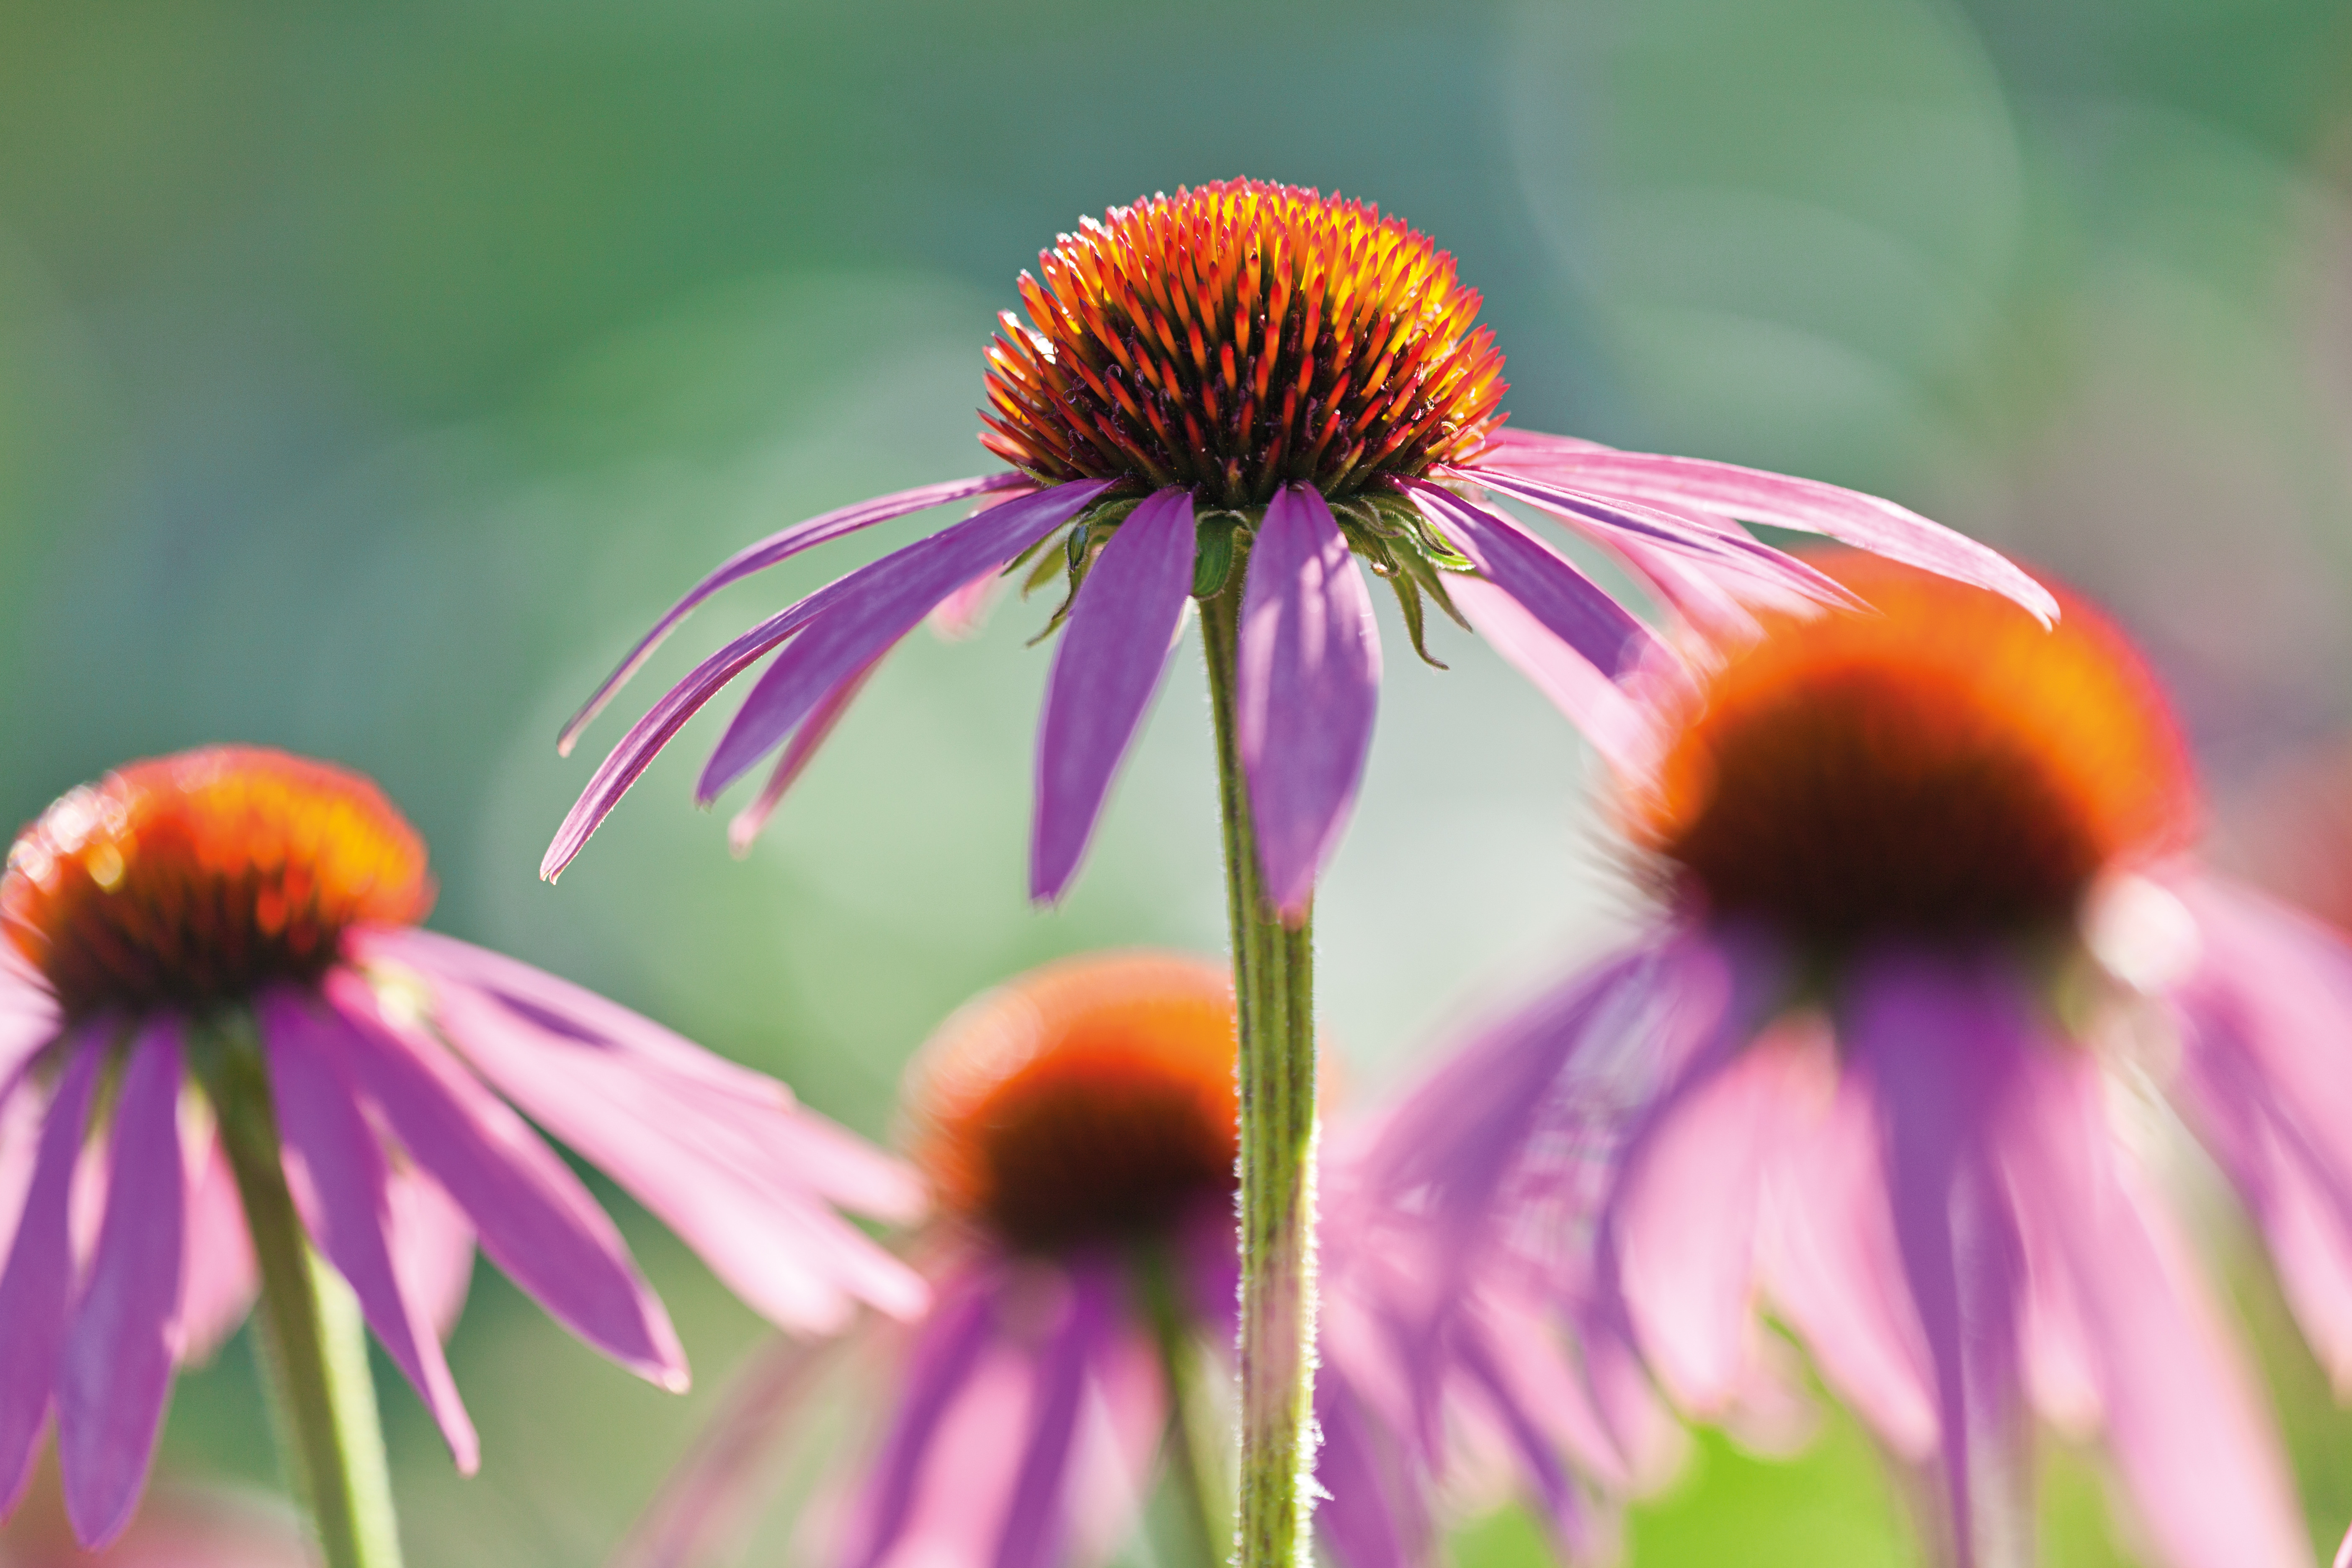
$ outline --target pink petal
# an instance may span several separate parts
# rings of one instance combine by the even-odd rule
[[[708,805],[803,721],[829,691],[906,636],[945,595],[980,572],[1019,554],[1063,526],[1111,486],[1109,480],[1066,483],[984,511],[857,570],[803,603],[829,602],[807,615],[807,629],[786,646],[753,687],[703,770],[695,793],[698,804]]]
[[[46,1099],[38,1088],[19,1083],[0,1088],[0,1264],[4,1264],[13,1242],[35,1173]]]
[[[541,877],[551,881],[575,858],[597,827],[677,731],[723,687],[798,630],[869,587],[875,570],[944,539],[956,542],[946,548],[958,559],[972,556],[974,572],[998,546],[1006,514],[1025,521],[1030,511],[1018,501],[960,523],[827,585],[755,626],[697,665],[637,721],[601,763],[561,826],[542,861]],[[1087,492],[1072,510],[1090,500],[1104,487],[1087,483],[1043,493],[1054,497],[1074,489]]]
[[[1438,486],[1405,480],[1403,488],[1416,505],[1477,568],[1485,578],[1527,608],[1548,630],[1606,676],[1616,679],[1664,654],[1643,623],[1563,556],[1503,515],[1470,504]]]
[[[2092,1370],[2106,1414],[2108,1446],[2165,1561],[2178,1568],[2298,1568],[2311,1558],[2277,1436],[2265,1417],[2252,1379],[2189,1261],[2187,1244],[2147,1193],[2106,1125],[2094,1062],[2053,1049],[2034,1064],[2035,1079],[2004,1147],[2013,1184],[2040,1220],[2052,1228],[2083,1316]]]
[[[876,671],[881,660],[879,656],[843,679],[824,695],[791,738],[761,793],[734,816],[729,826],[729,848],[738,858],[747,855],[760,833]]]
[[[394,1268],[404,1297],[415,1302],[436,1337],[446,1341],[460,1317],[469,1289],[476,1247],[475,1229],[462,1210],[431,1177],[412,1166],[392,1173],[387,1185],[388,1242]]]
[[[406,1152],[461,1205],[477,1226],[482,1248],[516,1283],[580,1337],[639,1375],[674,1391],[687,1386],[685,1361],[665,1310],[637,1273],[615,1228],[559,1158],[436,1041],[385,1016],[364,983],[347,972],[331,972],[325,982],[329,1008],[299,1015],[325,1050],[340,1053],[355,1084]]]
[[[1050,1568],[1061,1552],[1069,1523],[1075,1441],[1091,1364],[1117,1311],[1119,1283],[1112,1265],[1102,1263],[1074,1269],[1063,1319],[1051,1339],[1038,1350],[1029,1429],[1008,1499],[1003,1525],[993,1557],[994,1568]]]
[[[535,1028],[523,1018],[494,1008],[462,984],[445,983],[436,994],[436,1015],[449,1037],[503,1092],[605,1171],[679,1233],[746,1301],[784,1327],[831,1332],[848,1320],[854,1295],[899,1315],[921,1310],[928,1295],[918,1275],[827,1209],[775,1156],[799,1139],[805,1118],[783,1106],[759,1113],[610,1050]]]
[[[671,632],[698,605],[723,587],[813,547],[871,525],[954,500],[1029,483],[1025,476],[1007,472],[913,489],[856,503],[792,526],[736,552],[697,584],[654,625],[564,728],[559,740],[559,752],[568,756],[579,735]]]
[[[1647,1138],[1621,1179],[1612,1201],[1621,1285],[1643,1345],[1663,1384],[1680,1403],[1703,1414],[1719,1413],[1748,1382],[1754,1334],[1752,1300],[1759,1193],[1782,1121],[1783,1081],[1790,1070],[1780,1052],[1757,1046],[1683,1094]]]
[[[86,1284],[74,1309],[59,1363],[57,1394],[58,1450],[67,1509],[78,1539],[89,1550],[103,1548],[129,1525],[143,1489],[175,1367],[176,1312],[181,1294],[185,1193],[178,1106],[182,1079],[181,1023],[167,1013],[147,1021],[129,1049],[109,1135],[112,1157],[106,1212]]]
[[[78,1030],[68,1043],[67,1064],[50,1097],[31,1180],[4,1271],[0,1271],[0,1322],[8,1326],[0,1338],[0,1516],[14,1509],[30,1479],[35,1449],[51,1405],[75,1287],[68,1211],[99,1066],[116,1030],[112,1021],[100,1019]]]
[[[283,995],[263,1005],[262,1021],[287,1181],[312,1243],[352,1287],[369,1326],[434,1415],[461,1474],[472,1475],[479,1465],[478,1439],[451,1377],[425,1300],[405,1288],[388,1244],[393,1217],[386,1162],[338,1057],[341,1042],[302,1002]]]
[[[1316,1535],[1342,1568],[1421,1568],[1433,1533],[1423,1497],[1423,1480],[1378,1420],[1362,1408],[1355,1390],[1327,1365],[1318,1376],[1315,1415],[1321,1435],[1315,1480],[1327,1495],[1314,1513]]]
[[[1121,523],[1097,558],[1072,608],[1049,675],[1041,716],[1036,769],[1036,805],[1031,863],[1031,897],[1040,902],[1058,900],[1073,877],[1098,818],[1114,773],[1139,730],[1168,666],[1190,597],[1195,546],[1192,497],[1182,490],[1161,490],[1148,498]]]
[[[1256,532],[1247,565],[1237,674],[1239,740],[1268,897],[1287,921],[1303,920],[1317,879],[1344,831],[1369,751],[1381,669],[1370,594],[1323,498],[1309,487],[1295,484],[1277,492]]]
[[[1668,506],[1682,506],[1720,516],[1815,533],[2008,596],[2049,625],[2060,616],[2057,604],[2046,590],[1999,553],[1889,500],[1816,481],[1698,458],[1605,450],[1561,454],[1543,466],[1549,477],[1569,479],[1598,494]]]
[[[955,642],[970,640],[984,627],[990,607],[1003,585],[1003,563],[999,563],[972,578],[943,599],[932,609],[926,620],[933,633],[943,641]]]
[[[182,1295],[177,1318],[180,1338],[176,1354],[183,1364],[205,1362],[248,1312],[258,1288],[258,1278],[241,1203],[232,1172],[208,1110],[197,1113],[183,1103],[183,1146],[187,1154],[184,1261]]]
[[[1658,752],[1658,731],[1648,711],[1622,688],[1550,631],[1521,602],[1490,582],[1463,576],[1448,584],[1449,595],[1477,634],[1559,710],[1621,776],[1639,777],[1652,766]]]
[[[44,987],[18,976],[13,970],[0,969],[0,1095],[22,1077],[36,1057],[58,1037],[61,1028],[52,1000]],[[5,946],[5,938],[0,938],[0,946]]]
[[[883,1444],[862,1489],[849,1544],[838,1556],[852,1568],[876,1568],[897,1556],[910,1529],[919,1524],[918,1505],[938,1447],[951,1415],[966,1404],[982,1363],[997,1347],[996,1317],[1003,1279],[993,1269],[982,1268],[940,1284],[934,1310],[918,1326]],[[982,1505],[969,1510],[962,1533],[973,1540],[1001,1515]],[[997,1480],[1009,1479],[1008,1449],[1000,1428],[989,1434],[1004,1472]],[[967,1486],[979,1478],[966,1475]]]

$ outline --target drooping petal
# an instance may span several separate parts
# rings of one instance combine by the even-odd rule
[[[1432,1531],[1423,1493],[1424,1481],[1386,1428],[1366,1409],[1349,1382],[1327,1365],[1318,1374],[1316,1388],[1316,1420],[1321,1435],[1316,1482],[1328,1495],[1314,1513],[1317,1534],[1342,1568],[1418,1568],[1426,1559]]]
[[[1541,470],[1552,478],[1572,477],[1597,493],[1692,509],[1719,516],[1815,533],[2005,595],[2049,624],[2058,619],[2059,606],[2047,591],[1997,552],[1891,501],[1829,484],[1698,458],[1606,450],[1547,455]]]
[[[1370,748],[1381,672],[1380,650],[1368,589],[1322,496],[1307,486],[1291,485],[1277,492],[1256,532],[1247,564],[1237,674],[1239,741],[1268,897],[1286,921],[1302,919],[1317,879],[1343,832]]]
[[[696,788],[697,802],[706,805],[808,717],[825,695],[912,630],[943,596],[979,572],[1019,555],[1068,521],[1109,488],[1109,480],[1066,483],[991,509],[861,568],[813,597],[832,596],[759,679],[707,763]]]
[[[175,1354],[184,1365],[206,1361],[245,1317],[258,1289],[258,1276],[240,1197],[210,1110],[190,1099],[182,1103],[182,1131],[187,1197],[182,1298],[177,1316],[179,1341]]]
[[[854,670],[823,697],[790,739],[761,792],[731,819],[729,828],[730,851],[739,858],[748,855],[755,839],[877,668],[879,658]]]
[[[178,1107],[183,1074],[181,1022],[166,1012],[151,1016],[131,1047],[113,1109],[107,1208],[89,1272],[66,1335],[57,1381],[58,1441],[67,1508],[78,1539],[91,1551],[106,1546],[128,1526],[144,1486],[174,1371],[175,1318],[181,1295],[185,1194]]]
[[[1988,1529],[2016,1525],[2012,1498],[1993,1501],[1994,1491],[2020,1483],[2023,1448],[2021,1374],[2017,1331],[2022,1300],[2022,1263],[2014,1212],[1991,1161],[2004,1117],[2013,1113],[2020,1055],[2028,1046],[2024,1003],[2000,981],[1943,961],[1894,954],[1867,963],[1846,990],[1840,1035],[1878,1100],[1897,1253],[1933,1368],[1939,1452],[1960,1563],[1975,1563],[1980,1550],[1998,1560],[2001,1543],[1982,1539]]]
[[[2311,1558],[2283,1452],[2261,1405],[2255,1384],[2195,1272],[2187,1243],[2147,1190],[2107,1123],[2094,1061],[2053,1050],[2032,1061],[2033,1081],[2009,1129],[2003,1152],[2024,1213],[2053,1233],[2050,1254],[2063,1260],[2068,1285],[2082,1313],[2090,1369],[2105,1416],[2108,1446],[2164,1562],[2175,1568],[2305,1568]]]
[[[797,631],[877,585],[872,574],[890,566],[893,575],[885,581],[903,584],[909,571],[903,560],[913,551],[919,563],[968,566],[966,578],[995,558],[1007,558],[1058,526],[1058,521],[1031,532],[1041,507],[1050,516],[1067,500],[1071,505],[1059,520],[1066,521],[1106,487],[1089,480],[1030,496],[964,521],[831,584],[749,629],[700,663],[651,707],[600,764],[543,856],[541,875],[551,881],[559,876],[667,742],[722,688]],[[1013,538],[1026,542],[1004,552],[1004,542]],[[877,639],[877,654],[896,637]]]
[[[446,1035],[500,1090],[621,1184],[688,1241],[745,1300],[782,1327],[822,1332],[840,1328],[860,1298],[898,1316],[921,1310],[929,1293],[912,1270],[831,1211],[775,1155],[796,1141],[811,1117],[786,1103],[761,1113],[638,1058],[540,1027],[458,983],[444,981],[435,995],[435,1015]]]
[[[263,1009],[263,1030],[287,1180],[310,1241],[352,1287],[367,1323],[435,1417],[461,1474],[472,1475],[478,1466],[478,1442],[443,1355],[427,1301],[408,1288],[395,1265],[389,1236],[394,1222],[387,1163],[358,1100],[358,1092],[338,1057],[339,1038],[319,1026],[309,1005],[283,996]]]
[[[1494,584],[1479,578],[1462,577],[1449,584],[1448,595],[1475,632],[1562,713],[1622,777],[1641,777],[1650,769],[1659,750],[1659,730],[1652,712],[1545,626],[1521,602]]]
[[[1098,1262],[1072,1268],[1069,1295],[1061,1323],[1040,1349],[1029,1426],[993,1559],[994,1568],[1050,1568],[1063,1547],[1069,1523],[1074,1442],[1078,1429],[1081,1403],[1096,1355],[1114,1317],[1119,1283],[1112,1263]]]
[[[404,1150],[465,1209],[492,1260],[561,1322],[621,1364],[664,1387],[681,1390],[687,1383],[684,1357],[665,1310],[639,1276],[614,1225],[559,1159],[524,1123],[431,1038],[386,1016],[363,982],[351,973],[331,972],[325,986],[330,1006],[305,1016],[325,1048],[341,1053],[356,1086]]]
[[[1004,1282],[994,1269],[982,1268],[938,1286],[938,1304],[918,1330],[896,1400],[889,1428],[863,1489],[847,1551],[841,1554],[851,1568],[877,1568],[893,1551],[910,1521],[940,1426],[966,1390],[985,1352],[994,1341],[999,1294]]]
[[[38,1055],[57,1038],[61,1030],[54,1005],[46,990],[11,969],[0,968],[0,1095],[17,1081]]]
[[[69,1039],[68,1062],[50,1097],[33,1172],[0,1285],[0,1516],[13,1510],[29,1479],[36,1447],[52,1402],[75,1285],[68,1210],[98,1068],[115,1027],[110,1020],[87,1024]]]
[[[583,730],[691,611],[719,590],[806,550],[871,525],[961,499],[1031,483],[1026,477],[1013,471],[917,488],[869,500],[801,522],[741,549],[714,570],[662,616],[566,725],[559,739],[559,753],[568,755]]]
[[[436,1334],[446,1341],[459,1318],[469,1289],[476,1239],[474,1227],[460,1206],[429,1176],[411,1165],[392,1173],[387,1188],[389,1219],[388,1242],[394,1269],[404,1296],[416,1304]]]
[[[1136,736],[1170,660],[1190,597],[1195,545],[1192,496],[1183,490],[1162,490],[1147,499],[1122,522],[1098,553],[1073,605],[1049,675],[1040,719],[1030,897],[1040,901],[1057,900],[1076,873],[1119,763]]]

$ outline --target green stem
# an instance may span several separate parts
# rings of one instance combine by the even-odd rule
[[[247,1021],[213,1032],[200,1052],[200,1069],[219,1119],[222,1139],[240,1194],[262,1283],[258,1339],[283,1468],[311,1522],[329,1568],[400,1568],[401,1559],[390,1484],[360,1310],[349,1287],[310,1247],[282,1172],[279,1140],[262,1058]]]
[[[1242,1413],[1239,1532],[1240,1568],[1297,1568],[1310,1562],[1313,1452],[1311,1416],[1317,1298],[1315,1239],[1316,1042],[1312,999],[1312,947],[1308,919],[1286,927],[1266,899],[1239,750],[1236,683],[1243,571],[1234,570],[1201,612],[1216,739],[1238,1014],[1242,1257],[1242,1297],[1239,1343]]]
[[[1234,1522],[1234,1498],[1224,1486],[1218,1444],[1222,1434],[1213,1434],[1205,1423],[1199,1369],[1200,1349],[1190,1330],[1190,1315],[1180,1303],[1174,1268],[1163,1246],[1152,1246],[1139,1261],[1139,1270],[1169,1394],[1168,1450],[1180,1507],[1187,1523],[1189,1555],[1202,1568],[1216,1568],[1228,1562]]]

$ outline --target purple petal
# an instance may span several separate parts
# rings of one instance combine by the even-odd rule
[[[755,1111],[732,1099],[711,1096],[646,1062],[533,1027],[526,1019],[493,1006],[460,984],[445,982],[435,995],[435,1013],[446,1034],[502,1092],[625,1186],[694,1247],[746,1301],[782,1326],[818,1332],[835,1331],[849,1319],[854,1296],[902,1317],[920,1311],[928,1299],[919,1277],[823,1205],[778,1152],[800,1141],[804,1117],[788,1105]]]
[[[445,1341],[457,1323],[468,1293],[476,1247],[475,1229],[464,1212],[432,1178],[412,1166],[393,1173],[387,1190],[390,1224],[387,1237],[394,1267],[404,1297],[415,1302],[435,1334]]]
[[[58,1440],[67,1510],[78,1539],[90,1551],[109,1545],[129,1525],[143,1489],[174,1372],[175,1317],[181,1292],[185,1193],[178,1106],[183,1076],[180,1020],[160,1013],[144,1024],[128,1054],[110,1129],[111,1164],[105,1216],[63,1347],[58,1380]]]
[[[2049,592],[1998,552],[1887,500],[1823,483],[1706,459],[1614,451],[1559,455],[1544,465],[1546,472],[1609,497],[1689,508],[1720,516],[1815,533],[2008,596],[2048,624],[2056,622],[2060,609]]]
[[[1018,555],[1058,529],[1111,487],[1109,480],[1067,483],[989,510],[877,561],[820,592],[832,598],[757,681],[711,756],[697,785],[696,801],[706,805],[806,718],[825,695],[908,633],[944,595],[982,570]]]
[[[1192,496],[1172,489],[1153,494],[1122,522],[1097,558],[1067,619],[1047,682],[1038,736],[1035,819],[1031,864],[1031,897],[1040,902],[1058,900],[1073,877],[1101,812],[1112,777],[1137,732],[1170,661],[1192,590],[1195,541]]]
[[[1247,563],[1237,680],[1239,741],[1268,897],[1287,921],[1302,920],[1318,876],[1344,831],[1370,748],[1381,670],[1380,650],[1368,589],[1321,494],[1302,484],[1278,490],[1256,532]]]
[[[1984,1489],[2018,1460],[2024,1437],[2017,1329],[2024,1284],[2015,1218],[1990,1158],[2005,1118],[2013,1111],[2020,1054],[2027,1046],[2024,1005],[1999,981],[1925,958],[1886,957],[1872,963],[1849,987],[1840,1035],[1878,1098],[1898,1255],[1933,1368],[1940,1455],[1961,1563],[1974,1563]]]
[[[967,577],[985,566],[991,558],[1010,558],[1060,523],[1032,530],[1040,505],[1050,512],[1075,494],[1062,522],[1108,487],[1091,481],[1038,493],[971,518],[830,584],[750,629],[702,661],[653,706],[604,760],[561,826],[542,862],[541,876],[552,881],[575,857],[601,823],[677,731],[724,686],[795,632],[871,586],[873,574],[914,552],[933,552],[919,559],[970,561]],[[1002,547],[1009,537],[1025,542],[1007,551]],[[893,568],[902,580],[907,568]]]
[[[565,726],[559,739],[559,753],[568,755],[583,730],[691,611],[720,589],[808,549],[879,522],[965,498],[1030,483],[1025,475],[1008,472],[922,487],[865,500],[796,524],[742,549],[715,569],[664,614]]]
[[[85,1025],[68,1041],[67,1065],[51,1095],[31,1181],[0,1282],[0,1321],[8,1330],[0,1335],[0,1516],[13,1510],[29,1479],[36,1447],[51,1405],[74,1288],[69,1205],[99,1066],[117,1028],[110,1019]]]
[[[2106,1417],[2108,1446],[2163,1561],[2179,1568],[2298,1568],[2310,1561],[2307,1542],[2277,1436],[2265,1416],[2255,1384],[2196,1273],[2186,1241],[2149,1194],[2108,1126],[2095,1062],[2062,1047],[2040,1056],[2005,1149],[2013,1184],[2032,1198],[2031,1217],[2051,1229],[2083,1321],[2091,1370]]]
[[[1658,752],[1658,731],[1648,711],[1625,690],[1551,631],[1517,598],[1484,578],[1461,577],[1449,584],[1448,593],[1473,629],[1557,708],[1621,776],[1640,777],[1647,772]]]
[[[466,1210],[477,1227],[483,1251],[559,1321],[637,1374],[674,1391],[687,1386],[685,1361],[665,1310],[637,1273],[614,1225],[559,1159],[514,1113],[457,1064],[439,1043],[385,1016],[364,983],[348,973],[330,973],[326,986],[329,1008],[301,1016],[321,1038],[322,1048],[341,1052],[352,1079],[403,1148]]]
[[[0,1265],[4,1265],[13,1243],[35,1172],[47,1098],[37,1086],[20,1083],[0,1088]]]
[[[994,1271],[983,1269],[938,1287],[938,1305],[921,1325],[907,1362],[889,1430],[865,1487],[853,1549],[844,1554],[852,1568],[875,1568],[889,1555],[914,1513],[918,1491],[943,1421],[966,1388],[995,1334],[999,1294],[1003,1283]]]
[[[301,1004],[286,997],[265,1012],[264,1032],[287,1180],[312,1243],[352,1287],[370,1327],[430,1411],[446,1438],[460,1474],[471,1475],[478,1468],[478,1441],[447,1367],[425,1300],[405,1288],[388,1243],[393,1219],[387,1163],[338,1057],[341,1041]]]
[[[879,666],[879,657],[852,672],[828,691],[793,734],[759,795],[737,814],[728,827],[730,849],[738,858],[747,855],[759,834]]]
[[[1070,1480],[1081,1400],[1097,1350],[1116,1313],[1118,1281],[1112,1264],[1100,1263],[1072,1269],[1070,1300],[1063,1321],[1051,1340],[1040,1349],[1029,1431],[993,1559],[994,1568],[1050,1568],[1062,1548],[1072,1502]]]
[[[216,1129],[206,1115],[193,1138],[183,1137],[187,1157],[183,1290],[176,1318],[180,1339],[175,1354],[183,1365],[206,1361],[247,1314],[258,1288],[258,1277],[240,1198]]]
[[[1363,1409],[1353,1388],[1327,1366],[1318,1377],[1315,1415],[1321,1436],[1315,1479],[1328,1495],[1314,1512],[1316,1533],[1342,1568],[1422,1568],[1432,1534],[1422,1488],[1425,1484],[1375,1419]]]
[[[1406,480],[1402,486],[1418,509],[1478,566],[1484,577],[1526,607],[1545,627],[1607,676],[1619,678],[1660,656],[1660,644],[1637,618],[1561,555],[1502,515],[1473,505],[1435,485]]]

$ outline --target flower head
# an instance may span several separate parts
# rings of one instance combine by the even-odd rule
[[[2009,595],[2047,619],[2056,614],[2048,594],[1997,555],[1893,503],[1808,480],[1503,429],[1501,360],[1449,258],[1392,216],[1312,190],[1237,180],[1139,201],[1061,238],[1021,285],[1029,321],[1010,317],[989,353],[983,441],[1011,469],[878,498],[796,525],[739,551],[664,614],[562,733],[564,750],[683,617],[719,588],[850,531],[939,504],[973,500],[975,514],[834,582],[735,638],[659,700],[605,759],[549,847],[541,874],[557,876],[686,720],[757,661],[770,659],[705,768],[696,793],[705,805],[781,746],[768,785],[736,822],[739,845],[756,832],[883,656],[935,607],[952,599],[961,619],[971,584],[1013,570],[1068,584],[1039,733],[1031,893],[1051,900],[1070,885],[1118,765],[1162,677],[1189,602],[1223,603],[1238,617],[1238,742],[1265,887],[1285,915],[1300,919],[1349,817],[1370,739],[1381,658],[1363,565],[1391,586],[1417,650],[1432,606],[1486,637],[1613,756],[1639,751],[1644,721],[1621,687],[1681,679],[1678,653],[1496,499],[1524,505],[1613,555],[1665,605],[1707,636],[1750,636],[1756,611],[1853,601],[1835,581],[1744,532],[1741,521],[1818,532]]]
[[[1671,717],[1658,774],[1630,785],[1623,816],[1668,902],[1654,933],[1486,1031],[1399,1112],[1385,1147],[1393,1199],[1476,1234],[1446,1237],[1464,1264],[1544,1291],[1594,1345],[1632,1345],[1685,1410],[1720,1416],[1762,1365],[1759,1300],[1799,1334],[1825,1378],[1899,1455],[1939,1474],[1948,1542],[1963,1563],[2022,1550],[2031,1418],[2104,1436],[2162,1562],[2178,1568],[2305,1563],[2309,1554],[2277,1445],[2244,1363],[2138,1149],[2111,1109],[2137,1085],[2159,1089],[2247,1198],[2310,1334],[2340,1379],[2352,1370],[2352,952],[2315,926],[2199,869],[2184,855],[2198,807],[2182,746],[2160,692],[2123,637],[2076,600],[2056,636],[1968,589],[1850,558],[1826,563],[1884,615],[1780,623]]]
[[[139,1499],[176,1363],[205,1355],[242,1317],[257,1284],[245,1203],[257,1186],[282,1194],[470,1471],[478,1444],[440,1351],[478,1246],[582,1338],[648,1379],[682,1387],[686,1366],[673,1331],[606,1216],[501,1093],[600,1164],[698,1246],[728,1281],[777,1321],[806,1330],[835,1327],[858,1299],[906,1312],[920,1307],[921,1283],[830,1210],[833,1201],[893,1218],[920,1202],[909,1173],[793,1104],[787,1090],[551,975],[416,927],[432,896],[423,841],[370,783],[340,768],[256,748],[216,747],[134,764],[63,797],[16,839],[0,890],[0,1505],[14,1506],[54,1410],[68,1511],[82,1542],[100,1545],[124,1529]],[[77,1237],[76,1213],[96,1209],[95,1237]]]

